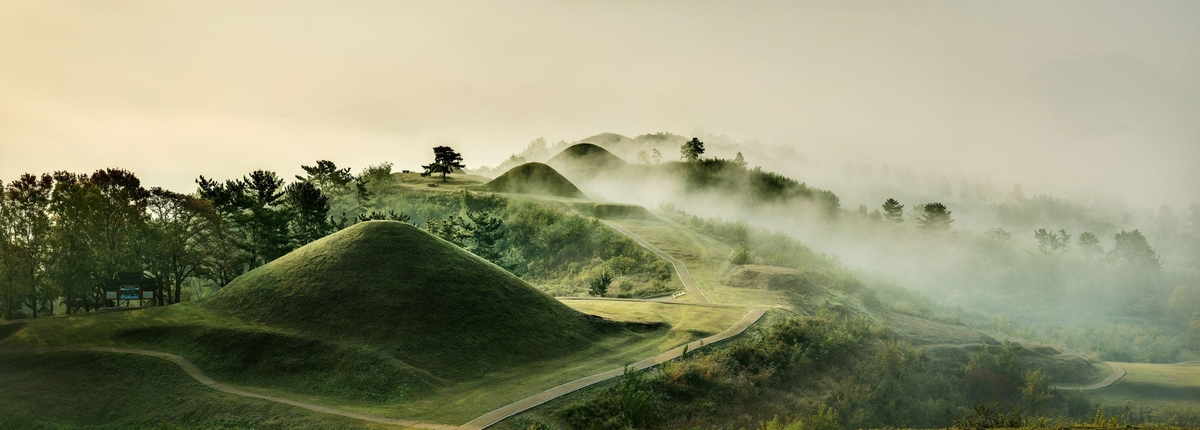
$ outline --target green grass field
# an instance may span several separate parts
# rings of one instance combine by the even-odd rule
[[[225,394],[203,386],[181,371],[175,364],[149,357],[87,352],[62,352],[49,354],[0,354],[0,429],[52,428],[57,429],[90,428],[125,429],[274,429],[308,428],[315,429],[364,429],[395,428],[332,415],[321,414],[290,406]]]
[[[216,379],[253,391],[387,417],[459,424],[491,410],[568,381],[628,364],[723,330],[742,317],[746,310],[738,308],[703,307],[642,302],[587,300],[568,300],[567,304],[583,312],[621,321],[670,324],[670,328],[654,329],[601,338],[582,349],[544,360],[532,361],[473,379],[431,385],[425,392],[406,399],[383,399],[318,391],[310,385],[314,379],[327,379],[329,386],[354,382],[346,379],[360,377],[387,380],[387,373],[381,368],[357,368],[341,365],[319,375],[297,370],[296,366],[308,366],[295,360],[301,353],[321,357],[337,346],[326,343],[307,343],[308,349],[261,354],[271,363],[276,359],[289,363],[276,363],[271,366],[293,366],[285,372],[247,372],[229,367],[203,350],[181,344],[151,344],[129,340],[119,335],[133,328],[207,327],[228,330],[223,334],[237,336],[247,333],[268,333],[305,339],[297,332],[244,322],[193,303],[132,311],[38,319],[0,343],[0,348],[35,346],[86,345],[142,348],[174,353],[187,357]],[[192,380],[171,363],[161,364],[181,378]],[[243,343],[233,337],[230,343]],[[140,360],[156,360],[136,356]]]
[[[568,300],[565,306],[485,262],[410,226],[392,222],[372,222],[353,227],[251,272],[204,301],[148,309],[37,319],[26,323],[0,325],[0,331],[13,333],[0,341],[0,348],[73,345],[126,347],[167,352],[186,357],[215,379],[247,390],[382,416],[452,424],[459,424],[491,410],[565,382],[628,364],[723,330],[745,315],[745,309],[612,300]],[[612,322],[590,322],[583,314],[598,315]]]
[[[1144,406],[1158,408],[1169,406],[1200,408],[1200,364],[1169,364],[1121,363],[1127,374],[1111,386],[1090,392],[1092,399],[1107,405],[1122,405],[1130,402],[1135,406]]]

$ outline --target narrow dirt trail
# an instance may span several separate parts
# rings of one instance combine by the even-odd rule
[[[259,399],[299,407],[316,412],[337,415],[377,423],[435,430],[446,430],[459,428],[457,426],[426,423],[415,421],[382,417],[346,411],[315,404],[241,390],[219,382],[208,376],[194,364],[185,358],[177,355],[154,351],[135,349],[108,347],[74,346],[64,346],[60,347],[41,347],[0,349],[0,353],[37,353],[85,351],[141,355],[154,357],[175,363],[186,373],[194,379],[204,385],[219,391],[239,396]]]
[[[1101,389],[1111,385],[1126,375],[1126,371],[1120,363],[1112,362],[1103,362],[1113,368],[1113,373],[1104,379],[1096,383],[1090,385],[1084,386],[1058,385],[1053,385],[1049,388],[1061,390],[1082,391]]]
[[[647,241],[626,228],[607,221],[602,221],[608,226],[620,232],[665,260],[671,263],[688,292],[692,294],[698,304],[712,304],[702,290],[698,287],[687,268],[682,262],[651,244]]]

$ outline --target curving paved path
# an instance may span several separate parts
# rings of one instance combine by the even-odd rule
[[[698,304],[712,304],[702,290],[697,286],[686,266],[682,262],[666,253],[631,231],[623,227],[608,221],[601,221],[605,224],[627,236],[657,255],[671,263],[688,292],[692,294]]]
[[[598,374],[578,379],[534,395],[481,416],[461,426],[462,429],[475,430],[486,428],[516,414],[520,413],[554,399],[594,384],[623,375],[626,370],[622,367]],[[686,347],[689,351],[734,337],[743,332],[764,314],[765,309],[751,309],[742,319],[726,330],[713,336],[687,344]],[[684,347],[679,347],[651,358],[640,361],[629,366],[635,370],[641,370],[681,357]]]
[[[1103,362],[1113,368],[1113,373],[1104,379],[1096,383],[1086,386],[1052,385],[1050,388],[1054,389],[1079,391],[1094,390],[1108,387],[1123,377],[1127,373],[1120,363],[1112,362]]]
[[[341,410],[315,404],[241,390],[216,381],[204,373],[190,361],[183,357],[172,354],[154,351],[135,349],[107,347],[72,346],[48,347],[14,348],[0,349],[0,353],[32,353],[78,351],[86,351],[144,355],[158,358],[175,363],[190,376],[202,384],[216,390],[230,394],[246,397],[255,398],[298,407],[316,412],[336,415],[378,423],[436,430],[456,429],[456,426],[426,423],[415,421],[382,417]]]
[[[446,425],[383,417],[347,411],[310,403],[241,390],[216,381],[207,375],[185,357],[157,351],[109,347],[75,346],[54,347],[10,348],[0,349],[0,353],[31,353],[77,351],[89,351],[144,355],[158,358],[175,363],[190,376],[202,384],[219,391],[240,396],[260,399],[294,406],[317,412],[342,416],[377,423],[435,430],[462,429],[474,430],[486,428],[514,415],[585,387],[623,375],[626,367],[614,369],[566,383],[505,406],[483,415],[461,426]],[[696,341],[630,365],[633,370],[642,370],[681,357],[684,349],[693,350],[737,336],[760,319],[767,308],[752,308],[741,320],[722,332],[704,339]],[[714,305],[696,284],[686,266],[680,261],[666,253],[624,227],[604,221],[606,225],[610,226],[672,264],[685,287],[700,305]],[[633,301],[649,301],[634,299]]]

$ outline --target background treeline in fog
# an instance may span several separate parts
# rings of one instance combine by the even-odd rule
[[[324,160],[313,166],[304,166],[305,175],[290,181],[271,171],[255,171],[234,179],[197,178],[197,192],[185,194],[143,185],[135,173],[120,169],[106,169],[87,174],[60,172],[39,175],[27,174],[5,183],[0,204],[0,314],[6,319],[87,312],[114,305],[103,298],[102,283],[122,272],[143,272],[157,279],[163,289],[155,299],[158,305],[199,298],[250,270],[344,227],[368,220],[408,221],[499,265],[555,294],[586,294],[587,282],[604,272],[611,280],[610,295],[621,298],[668,292],[669,268],[641,247],[592,220],[533,201],[471,194],[415,190],[401,186],[388,163],[366,167],[357,174]]]
[[[867,277],[888,279],[943,300],[923,305],[904,301],[891,304],[898,310],[928,317],[941,312],[1018,337],[1033,338],[1116,361],[1175,362],[1182,349],[1200,348],[1200,242],[1200,204],[1185,202],[1151,209],[1127,205],[1113,194],[1085,193],[1070,199],[1028,191],[1018,183],[1003,188],[991,182],[930,171],[919,174],[901,166],[834,165],[810,160],[790,147],[734,142],[724,136],[704,135],[704,151],[692,160],[685,151],[691,139],[666,132],[628,137],[606,133],[581,140],[602,146],[631,164],[621,170],[582,175],[563,172],[593,197],[614,199],[681,213],[720,225],[764,228],[799,239],[807,246],[830,254]],[[572,144],[537,139],[494,170],[529,161],[543,161]],[[706,231],[737,244],[740,235]],[[964,316],[975,309],[1001,318]]]

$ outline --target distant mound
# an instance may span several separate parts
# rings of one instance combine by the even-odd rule
[[[579,211],[600,219],[642,219],[653,220],[657,218],[642,206],[630,204],[586,202],[578,202],[573,205]]]
[[[630,143],[634,140],[619,134],[608,132],[604,132],[580,140],[579,142],[589,142],[599,144],[609,145]]]
[[[511,169],[483,186],[484,190],[507,193],[542,195],[573,198],[588,198],[574,184],[549,165],[534,162],[520,165]]]
[[[597,327],[586,316],[541,293],[510,273],[458,247],[404,222],[372,221],[355,225],[305,246],[236,279],[206,301],[205,305],[245,320],[298,330],[336,341],[358,340],[441,378],[456,379],[475,376],[512,364],[549,357],[576,349],[597,337]]]
[[[783,267],[759,265],[741,265],[732,270],[725,280],[726,284],[736,287],[745,288],[780,290],[788,290],[802,292],[810,289],[814,283],[803,273],[793,269]]]
[[[600,146],[589,143],[580,143],[567,148],[547,161],[548,164],[562,168],[571,168],[575,169],[584,168],[592,169],[601,168],[618,168],[628,165],[625,161]]]

